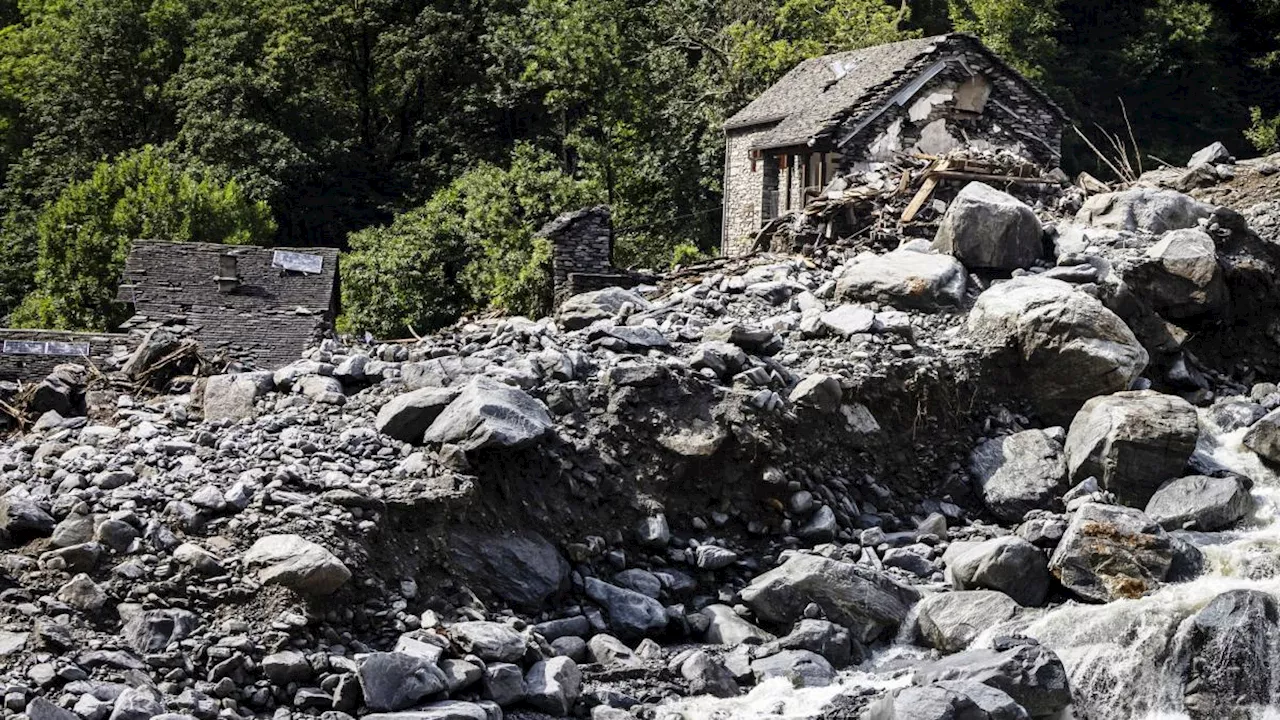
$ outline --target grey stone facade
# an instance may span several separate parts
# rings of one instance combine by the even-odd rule
[[[953,34],[879,46],[807,60],[727,122],[722,249],[727,256],[750,251],[755,232],[775,214],[799,207],[839,172],[869,169],[902,153],[942,154],[962,146],[991,150],[1004,148],[1049,167],[1057,166],[1066,116],[1052,100],[970,35]]]
[[[116,370],[138,345],[139,337],[128,334],[98,333],[82,333],[48,330],[2,328],[0,332],[0,380],[7,381],[38,382],[48,376],[56,366],[63,364],[92,365],[104,373]]]
[[[275,369],[299,358],[305,349],[332,331],[337,308],[337,248],[269,248],[198,243],[137,241],[127,260],[119,295],[120,301],[132,304],[136,314],[124,327],[138,333],[163,324],[195,338],[209,355],[221,355],[253,367]]]
[[[549,223],[539,231],[538,236],[547,238],[552,248],[552,272],[556,304],[573,295],[614,286],[628,287],[634,284],[631,276],[617,271],[612,264],[613,232],[610,207],[602,205],[564,214]]]

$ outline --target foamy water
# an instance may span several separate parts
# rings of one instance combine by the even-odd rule
[[[1019,618],[991,628],[974,640],[973,647],[988,647],[994,637],[1016,632],[1035,638],[1058,654],[1067,669],[1076,704],[1064,720],[1189,720],[1182,701],[1185,655],[1179,652],[1188,620],[1224,591],[1243,589],[1256,590],[1280,598],[1280,477],[1241,443],[1246,430],[1222,433],[1204,413],[1199,451],[1224,467],[1252,479],[1256,511],[1236,529],[1228,532],[1197,534],[1191,537],[1205,556],[1205,573],[1191,582],[1166,585],[1149,596],[1097,605],[1071,603],[1046,611],[1029,610]],[[902,637],[892,646],[879,652],[859,668],[841,673],[838,684],[826,688],[794,689],[784,679],[765,683],[740,698],[725,700],[703,698],[671,705],[689,720],[745,720],[769,716],[789,720],[816,717],[829,702],[854,689],[894,690],[911,684],[911,672],[899,669],[929,661],[932,651],[907,645]],[[1280,720],[1280,706],[1252,708],[1252,720]],[[1280,677],[1257,678],[1274,689],[1271,697],[1280,697]]]

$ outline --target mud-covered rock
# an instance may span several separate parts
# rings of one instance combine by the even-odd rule
[[[1090,602],[1104,602],[1124,598],[1134,598],[1156,589],[1166,579],[1174,558],[1173,543],[1160,524],[1139,510],[1117,506],[1087,503],[1077,510],[1049,563],[1050,570],[1066,589],[1081,599]]]

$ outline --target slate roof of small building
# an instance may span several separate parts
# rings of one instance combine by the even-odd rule
[[[844,113],[881,89],[904,79],[901,75],[923,56],[936,52],[949,40],[960,39],[968,41],[1021,80],[1057,114],[1065,119],[1065,113],[1031,82],[1022,77],[972,36],[954,33],[944,35],[901,41],[804,60],[748,105],[729,119],[724,126],[725,131],[760,125],[777,124],[754,143],[754,147],[765,148],[805,145],[837,120],[848,120]]]
[[[150,321],[175,319],[197,328],[196,337],[209,351],[223,350],[232,357],[265,368],[278,367],[296,359],[332,321],[339,251],[334,248],[271,248],[183,242],[135,241],[126,263],[119,294],[120,300],[132,303],[137,314],[146,316]],[[320,258],[320,271],[316,273],[287,270],[272,264],[277,250]],[[230,254],[237,257],[236,272],[241,281],[236,289],[223,293],[214,278],[220,274],[220,256]]]

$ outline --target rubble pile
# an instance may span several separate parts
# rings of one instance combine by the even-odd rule
[[[37,423],[0,445],[0,683],[5,711],[35,720],[374,716],[382,720],[494,719],[503,717],[694,718],[710,703],[749,703],[754,688],[828,689],[820,703],[799,695],[787,712],[836,718],[1050,717],[1072,704],[1083,713],[1100,712],[1069,661],[1018,626],[992,637],[980,630],[1064,605],[1141,597],[1210,572],[1196,537],[1235,526],[1252,512],[1251,480],[1205,454],[1222,433],[1240,432],[1260,463],[1280,461],[1276,342],[1254,315],[1279,308],[1277,251],[1236,213],[1169,190],[1140,187],[1079,199],[1079,213],[1028,203],[976,180],[953,194],[931,238],[905,237],[891,250],[833,243],[820,258],[766,254],[686,269],[655,286],[595,291],[568,298],[551,318],[472,321],[415,342],[360,345],[328,340],[283,369],[205,376],[178,394],[86,391],[74,365],[57,369]],[[1212,709],[1232,685],[1203,661],[1189,666],[1187,707]],[[875,665],[879,648],[907,642],[922,658],[911,667]],[[857,666],[891,681],[860,686],[840,671]],[[1201,618],[1201,644],[1223,655],[1212,618]]]

